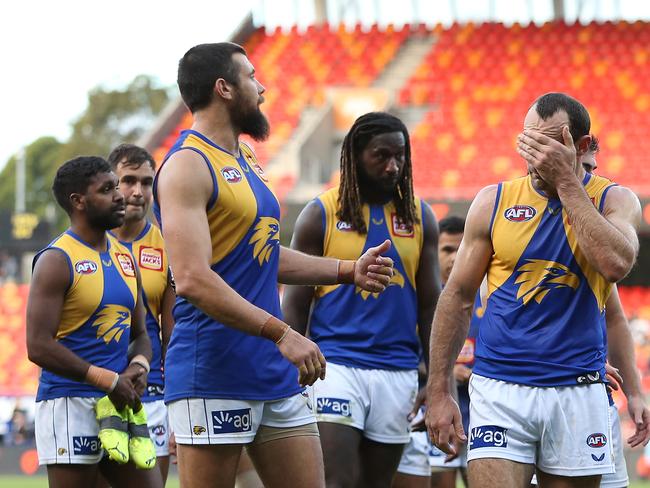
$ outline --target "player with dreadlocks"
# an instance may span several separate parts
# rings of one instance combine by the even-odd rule
[[[354,286],[289,287],[284,295],[283,310],[287,321],[318,344],[328,361],[328,377],[314,386],[327,485],[389,487],[397,468],[404,445],[409,441],[409,417],[418,391],[418,367],[421,350],[428,351],[428,333],[440,288],[437,248],[438,232],[436,220],[429,206],[413,195],[411,154],[408,131],[399,119],[387,113],[377,112],[360,116],[345,137],[341,153],[341,184],[310,202],[298,217],[291,247],[307,253],[342,259],[355,259],[370,247],[390,238],[392,245],[388,255],[394,260],[394,276],[383,294],[368,293]]]

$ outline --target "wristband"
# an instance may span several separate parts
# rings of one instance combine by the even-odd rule
[[[110,370],[92,365],[91,365],[87,371],[85,381],[89,384],[109,393],[111,393],[116,387],[119,380],[119,374]]]
[[[283,340],[288,333],[290,328],[288,324],[285,323],[273,316],[269,316],[260,329],[260,336],[273,341],[278,344]]]
[[[140,354],[138,354],[132,358],[129,364],[137,364],[141,366],[145,369],[147,374],[150,372],[150,365],[148,361],[144,355]]]
[[[354,284],[354,277],[355,273],[356,261],[346,260],[337,260],[337,278],[336,280],[338,284]]]

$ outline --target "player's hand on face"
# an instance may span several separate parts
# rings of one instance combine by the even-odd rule
[[[650,439],[650,413],[642,396],[634,396],[628,398],[628,410],[630,417],[635,423],[635,432],[627,441],[631,448],[640,445],[646,445]]]
[[[454,379],[458,382],[463,384],[468,383],[472,372],[472,370],[466,366],[458,364],[454,366],[453,375],[454,373]]]
[[[458,405],[449,393],[441,393],[439,394],[427,395],[427,408],[425,416],[425,420],[430,439],[438,448],[447,454],[455,457],[459,454],[458,447],[467,440],[462,424],[461,414]]]
[[[326,363],[325,359],[317,345],[313,342],[292,329],[290,329],[286,335],[277,346],[283,356],[298,368],[299,376],[298,381],[301,386],[306,386],[311,385],[318,379],[324,379],[326,372]]]
[[[385,240],[381,245],[370,248],[356,261],[354,279],[355,285],[366,291],[374,293],[384,291],[390,282],[394,274],[393,263],[392,259],[381,255],[389,250],[391,246],[391,240]]]
[[[539,132],[527,129],[517,137],[517,152],[539,175],[545,182],[555,188],[561,183],[571,177],[575,177],[576,159],[576,152],[568,126],[563,126],[562,131],[563,144]]]

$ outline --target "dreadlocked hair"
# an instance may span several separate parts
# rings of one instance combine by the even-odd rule
[[[420,221],[417,215],[413,189],[411,154],[410,140],[407,128],[400,119],[386,112],[371,112],[361,116],[356,120],[343,140],[340,163],[341,182],[339,188],[337,217],[342,221],[350,224],[351,228],[361,234],[367,234],[367,227],[363,217],[361,197],[358,181],[357,167],[360,162],[362,152],[373,137],[381,134],[393,132],[402,132],[405,140],[405,159],[401,177],[396,187],[393,197],[393,202],[396,209],[397,217],[402,224],[411,227]]]

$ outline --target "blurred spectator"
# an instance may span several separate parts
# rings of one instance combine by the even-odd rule
[[[10,420],[5,438],[5,445],[10,446],[22,446],[34,444],[35,438],[34,426],[32,422],[28,421],[27,411],[16,406],[13,412],[11,420]]]

